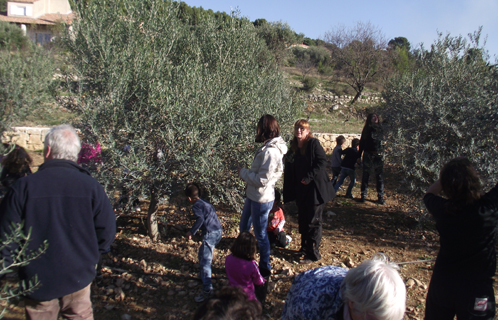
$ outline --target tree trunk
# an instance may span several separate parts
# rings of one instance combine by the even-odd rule
[[[154,186],[153,188],[152,186],[151,191],[150,202],[148,210],[147,219],[147,224],[148,234],[152,241],[159,241],[160,239],[160,233],[159,233],[157,217],[158,211],[158,206],[157,193]]]
[[[358,100],[362,93],[362,90],[358,91],[357,93],[351,102],[351,104],[353,104]]]

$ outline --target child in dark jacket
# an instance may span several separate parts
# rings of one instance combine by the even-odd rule
[[[341,135],[336,138],[336,147],[333,149],[331,163],[332,175],[333,173],[332,182],[332,186],[336,183],[341,170],[342,157],[343,151],[342,146],[345,142],[346,141],[345,136]]]
[[[200,188],[194,184],[190,184],[186,187],[185,194],[190,202],[193,203],[192,211],[196,219],[194,224],[190,231],[187,232],[187,236],[189,240],[195,235],[198,230],[202,230],[203,240],[198,252],[201,279],[203,284],[203,290],[200,295],[196,296],[194,300],[197,302],[201,302],[213,295],[213,288],[211,278],[212,275],[211,266],[214,248],[220,241],[222,237],[222,227],[215,210],[211,204],[200,198]]]
[[[280,192],[275,188],[275,199],[273,205],[273,207],[270,211],[268,219],[268,223],[267,232],[271,247],[275,245],[284,248],[292,241],[291,237],[286,235],[284,231],[285,219],[284,212],[280,206],[281,196]]]
[[[341,168],[340,177],[334,187],[336,193],[343,183],[346,177],[350,177],[350,183],[346,192],[346,198],[353,198],[352,190],[356,181],[355,170],[355,165],[357,162],[359,155],[358,148],[360,140],[358,139],[353,139],[351,147],[344,150],[343,153],[345,156],[341,164]]]

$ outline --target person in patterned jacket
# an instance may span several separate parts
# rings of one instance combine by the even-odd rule
[[[404,316],[406,297],[406,288],[397,270],[397,264],[389,263],[385,254],[376,254],[372,260],[366,260],[357,267],[349,270],[344,268],[333,266],[325,266],[303,272],[296,277],[287,295],[281,320],[297,320],[301,319],[312,320],[330,319],[339,320],[401,320]]]

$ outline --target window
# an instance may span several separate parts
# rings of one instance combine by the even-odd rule
[[[24,6],[11,5],[11,8],[10,13],[13,15],[17,15],[26,16],[26,7]]]

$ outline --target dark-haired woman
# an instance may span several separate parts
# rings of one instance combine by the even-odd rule
[[[0,177],[0,181],[6,189],[10,188],[18,179],[31,174],[30,164],[32,163],[32,159],[23,147],[16,145],[12,151],[8,155],[3,158],[2,163],[2,171]]]
[[[266,114],[260,118],[257,126],[255,142],[264,143],[256,152],[253,162],[250,169],[243,168],[239,168],[239,176],[247,183],[246,194],[246,198],[240,222],[240,232],[249,231],[252,224],[255,232],[254,233],[258,243],[260,255],[259,269],[264,278],[268,278],[271,273],[271,268],[269,260],[270,256],[270,245],[266,230],[268,223],[268,215],[273,206],[275,196],[274,192],[275,184],[281,176],[283,172],[283,166],[282,159],[287,150],[286,142],[280,137],[280,129],[277,121],[273,116]]]
[[[376,113],[370,113],[367,117],[361,136],[359,147],[359,157],[363,156],[363,172],[361,186],[361,195],[360,202],[365,202],[368,189],[368,183],[371,170],[374,170],[375,174],[378,198],[377,203],[381,204],[385,204],[384,195],[383,169],[384,163],[384,147],[382,138],[383,130]]]
[[[495,299],[493,287],[493,277],[496,271],[496,245],[498,214],[498,185],[485,194],[481,194],[481,184],[477,173],[468,159],[464,158],[459,158],[449,161],[440,172],[440,178],[428,189],[424,199],[424,203],[436,222],[436,226],[440,236],[440,248],[427,294],[425,320],[439,320],[454,319],[455,314],[458,320],[465,319],[493,319],[495,314]],[[440,196],[442,191],[446,198]]]
[[[307,120],[301,119],[296,122],[294,126],[294,138],[291,143],[291,147],[285,158],[284,187],[283,191],[285,203],[295,200],[298,210],[299,233],[301,234],[301,250],[305,255],[301,263],[308,264],[321,259],[319,248],[321,240],[322,230],[322,214],[325,204],[333,198],[335,194],[333,187],[326,171],[327,161],[325,153],[318,140],[312,137],[309,124]]]

